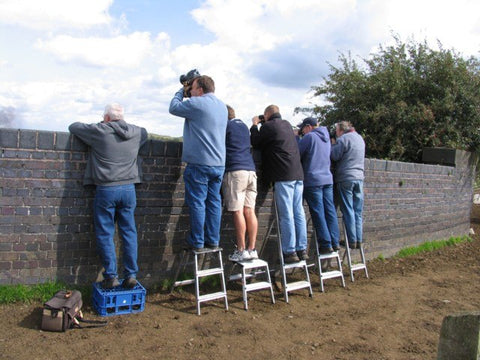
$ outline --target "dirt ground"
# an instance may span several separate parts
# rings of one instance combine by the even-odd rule
[[[250,292],[249,297],[249,311],[243,310],[241,288],[235,283],[228,283],[229,311],[225,311],[223,301],[202,304],[202,316],[196,315],[192,290],[187,287],[181,292],[148,294],[144,312],[103,318],[109,321],[108,327],[96,329],[71,330],[65,333],[50,333],[39,330],[42,304],[0,306],[0,359],[229,359],[436,359],[439,336],[442,320],[446,315],[464,311],[480,311],[480,205],[474,205],[472,217],[473,241],[426,254],[403,259],[372,260],[368,263],[369,279],[357,271],[353,284],[346,276],[346,288],[341,287],[338,279],[326,280],[324,294],[319,291],[318,275],[311,275],[314,292],[312,299],[305,290],[290,292],[288,305],[284,300],[281,292],[276,292],[276,304],[271,304],[268,291]],[[100,320],[91,307],[86,306],[85,317]]]

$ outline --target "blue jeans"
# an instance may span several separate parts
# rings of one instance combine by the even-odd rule
[[[313,186],[305,187],[303,194],[308,204],[314,228],[315,228],[318,243],[321,248],[339,247],[339,231],[338,220],[333,197],[333,185],[324,185],[322,186]]]
[[[187,240],[190,245],[197,248],[203,248],[205,245],[210,246],[218,246],[220,239],[220,231],[222,211],[221,195],[220,193],[223,176],[225,168],[222,166],[207,166],[187,164],[184,174],[185,192],[185,202],[189,208],[190,224],[190,232]]]
[[[336,184],[337,189],[340,201],[340,206],[345,224],[347,236],[349,243],[362,242],[363,240],[362,232],[363,224],[362,215],[364,199],[363,186],[363,180],[356,180],[354,181],[347,181]]]
[[[123,255],[124,277],[135,277],[138,271],[137,260],[137,233],[134,216],[134,212],[136,207],[136,193],[134,184],[111,186],[97,186],[94,201],[94,224],[98,250],[102,260],[102,264],[105,270],[103,275],[106,279],[117,277],[117,267],[115,247],[114,242],[115,222],[117,222],[119,234],[123,242]]]
[[[274,183],[274,194],[278,212],[280,227],[282,250],[284,254],[289,254],[298,251],[305,250],[307,246],[307,236],[306,223],[303,205],[303,181],[279,181]]]

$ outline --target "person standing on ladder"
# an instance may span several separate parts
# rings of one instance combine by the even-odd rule
[[[225,173],[222,188],[225,205],[228,211],[233,212],[233,219],[236,232],[237,249],[228,257],[232,261],[241,261],[257,259],[258,255],[255,247],[258,228],[258,222],[255,213],[255,204],[257,192],[257,179],[254,162],[251,153],[250,134],[247,126],[239,119],[235,118],[235,110],[227,104],[228,116],[228,121],[226,135],[226,160]],[[247,232],[249,241],[248,246],[246,248],[245,236]]]
[[[307,236],[306,223],[303,205],[303,173],[298,146],[292,127],[288,121],[282,119],[278,106],[270,105],[265,109],[262,117],[258,116],[253,117],[250,130],[252,147],[262,150],[262,175],[266,183],[274,182],[274,195],[279,217],[279,222],[282,250],[285,264],[294,263],[308,259],[307,250]],[[262,122],[263,124],[259,130],[257,125]]]
[[[331,159],[335,165],[334,170],[334,180],[340,201],[340,206],[344,221],[350,249],[361,249],[363,241],[363,221],[362,216],[364,200],[363,186],[364,174],[365,143],[363,139],[355,130],[351,123],[346,120],[336,124],[336,140],[332,138]]]
[[[303,136],[299,142],[300,155],[304,172],[304,190],[303,194],[308,204],[319,247],[319,254],[327,254],[339,250],[339,230],[337,214],[334,203],[333,188],[333,177],[330,170],[331,164],[330,158],[331,146],[330,137],[327,128],[323,126],[319,127],[317,119],[310,117],[306,117],[301,123],[296,126],[299,128],[299,135]]]
[[[206,248],[215,249],[219,248],[222,208],[220,191],[225,168],[225,135],[227,123],[227,109],[225,104],[215,96],[215,85],[212,78],[205,75],[195,74],[190,87],[187,92],[182,86],[176,93],[170,103],[169,112],[173,115],[185,118],[183,132],[183,144],[182,161],[187,164],[183,175],[185,186],[185,201],[189,208],[190,230],[186,245],[193,250],[202,251]]]

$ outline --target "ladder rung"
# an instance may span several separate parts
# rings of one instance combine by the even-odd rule
[[[200,277],[211,275],[220,274],[224,273],[222,268],[209,268],[211,269],[200,270],[197,272],[197,276]]]
[[[175,282],[173,286],[175,287],[187,285],[195,283],[195,280],[193,279],[185,279],[187,280],[177,281]]]
[[[343,277],[343,273],[341,271],[337,270],[332,270],[334,271],[330,271],[321,273],[321,278],[323,279],[327,279],[339,277]]]
[[[310,282],[306,281],[298,281],[296,282],[287,283],[286,286],[286,290],[287,292],[299,289],[306,288],[310,288],[311,286]]]
[[[215,292],[217,293],[213,293],[201,295],[198,298],[198,302],[203,302],[227,297],[225,296],[227,295],[223,292]]]
[[[247,292],[250,291],[258,290],[263,289],[271,288],[272,285],[268,282],[254,282],[256,283],[247,284],[245,287]]]

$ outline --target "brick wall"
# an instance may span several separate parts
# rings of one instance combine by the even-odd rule
[[[0,284],[24,283],[29,284],[55,279],[71,283],[83,284],[93,282],[101,268],[96,252],[92,218],[93,188],[83,187],[82,182],[88,150],[84,144],[67,133],[29,130],[0,129],[1,170],[0,187]],[[390,256],[407,245],[414,245],[428,240],[441,239],[468,233],[473,189],[473,168],[467,159],[454,167],[366,159],[365,204],[365,235],[368,259],[379,255]],[[187,210],[184,204],[181,156],[181,143],[150,140],[141,150],[143,161],[144,183],[137,186],[137,202],[136,219],[139,237],[139,278],[146,286],[152,286],[171,276],[171,270],[189,228]],[[259,219],[259,237],[257,249],[262,248],[262,241],[273,218],[271,211],[272,193],[260,186],[256,209]],[[230,214],[225,214],[222,221],[222,245],[227,253],[232,250],[234,241],[233,223]],[[277,251],[275,240],[269,239],[261,256],[274,264]],[[117,245],[118,259],[121,264],[121,247]]]

